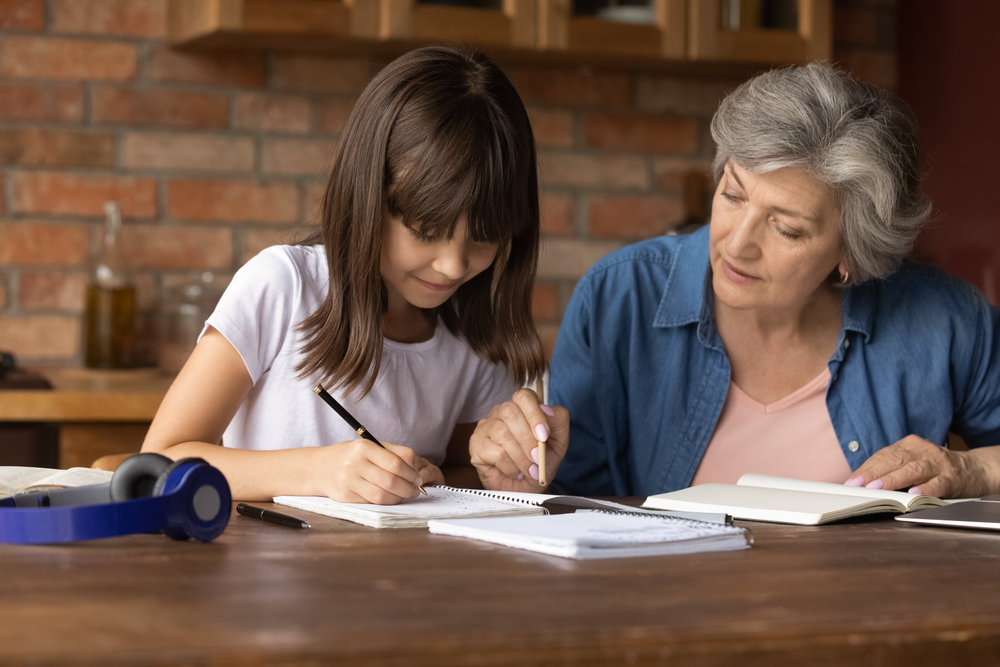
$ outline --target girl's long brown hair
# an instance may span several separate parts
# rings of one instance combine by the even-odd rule
[[[300,325],[305,335],[304,358],[296,369],[302,377],[317,373],[331,385],[368,394],[378,374],[382,351],[382,315],[387,294],[380,273],[382,219],[386,211],[428,236],[451,235],[462,213],[468,214],[468,231],[473,241],[500,244],[493,265],[461,286],[449,302],[426,313],[433,320],[439,317],[453,334],[464,339],[474,351],[491,362],[503,364],[520,381],[529,381],[542,373],[548,364],[531,317],[531,300],[539,247],[539,209],[535,147],[528,117],[520,97],[502,71],[483,55],[445,47],[428,47],[410,52],[387,65],[363,91],[343,130],[322,203],[320,230],[301,243],[325,246],[331,283],[324,303]]]

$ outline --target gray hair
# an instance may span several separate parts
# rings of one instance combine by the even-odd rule
[[[718,147],[712,170],[718,182],[729,159],[752,173],[766,173],[783,167],[801,168],[833,190],[841,212],[841,238],[850,272],[850,284],[887,276],[898,268],[930,214],[931,204],[919,186],[925,171],[925,156],[919,142],[916,121],[907,106],[892,94],[858,81],[834,67],[814,63],[805,66],[771,70],[744,83],[725,98],[711,121],[711,133]]]

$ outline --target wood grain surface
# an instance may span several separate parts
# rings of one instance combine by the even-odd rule
[[[425,529],[378,530],[287,508],[278,509],[310,520],[313,529],[292,530],[234,514],[225,533],[212,543],[176,542],[162,536],[140,535],[60,546],[1,545],[0,663],[39,665],[319,665],[649,665],[951,665],[998,664],[1000,644],[1000,534],[920,527],[882,519],[813,528],[749,522],[757,540],[752,549],[736,552],[578,562],[459,538],[431,535]]]

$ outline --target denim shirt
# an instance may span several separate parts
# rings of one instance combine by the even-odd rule
[[[602,496],[645,496],[689,486],[714,430],[729,389],[731,368],[714,321],[707,226],[688,236],[659,237],[623,248],[598,261],[578,283],[562,323],[552,359],[549,401],[568,408],[571,419],[569,449],[554,478],[554,492]],[[841,327],[835,352],[827,364],[831,375],[825,401],[838,440],[852,471],[877,451],[912,433],[944,446],[950,430],[963,438],[970,447],[1000,444],[1000,327],[1000,309],[993,308],[973,286],[931,267],[907,261],[893,276],[843,289]]]

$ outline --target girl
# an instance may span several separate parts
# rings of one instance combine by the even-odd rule
[[[271,247],[240,268],[207,324],[199,344],[169,390],[141,448],[177,458],[197,455],[223,471],[237,499],[267,499],[280,494],[328,496],[339,501],[390,504],[419,494],[418,485],[444,482],[440,466],[447,457],[469,463],[468,443],[476,421],[545,369],[546,361],[530,316],[531,290],[537,262],[539,218],[535,148],[527,114],[516,91],[498,67],[483,56],[436,46],[410,52],[385,67],[363,92],[344,129],[325,192],[319,231],[299,245]],[[385,449],[361,438],[312,391],[320,383],[385,445]]]

